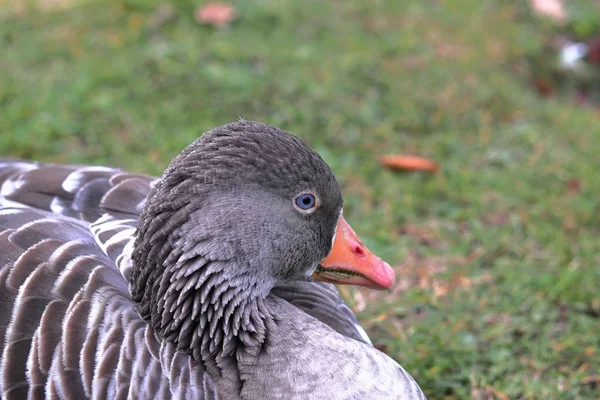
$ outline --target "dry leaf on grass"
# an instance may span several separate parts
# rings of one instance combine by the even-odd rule
[[[576,193],[576,194],[581,192],[581,181],[577,179],[570,179],[567,183],[567,187],[568,191],[572,193]]]
[[[505,210],[494,210],[480,217],[481,223],[482,221],[485,225],[494,226],[505,226],[511,223],[511,215],[509,211]]]
[[[406,224],[399,228],[399,233],[403,235],[407,235],[417,240],[421,244],[425,246],[432,247],[439,247],[441,243],[437,234],[435,230],[428,227],[410,224]]]
[[[232,5],[225,3],[213,3],[209,2],[200,7],[196,12],[195,17],[198,22],[209,24],[219,27],[226,27],[236,17],[237,13],[236,9]]]
[[[554,95],[554,89],[552,85],[548,80],[539,78],[535,78],[534,80],[533,78],[533,84],[538,94],[544,97],[550,97]]]
[[[30,6],[37,10],[46,12],[60,9],[64,9],[78,5],[82,1],[78,0],[35,0],[31,1],[25,0],[0,0],[0,6],[5,9],[0,10],[0,14],[7,11],[11,13],[15,13],[18,15],[24,13]]]
[[[385,166],[394,169],[408,171],[420,171],[437,172],[439,169],[439,165],[435,162],[427,158],[408,155],[389,155],[381,158],[381,163]]]
[[[562,0],[530,0],[531,5],[534,10],[537,14],[545,16],[550,18],[558,22],[564,22],[566,19],[566,13],[563,4]]]
[[[581,379],[581,383],[584,384],[600,384],[600,375],[595,375],[597,376],[588,376]]]
[[[439,301],[452,292],[468,290],[476,286],[490,283],[494,278],[492,274],[487,272],[476,276],[467,276],[466,271],[461,267],[473,262],[477,258],[482,256],[477,250],[467,256],[443,257],[424,257],[413,251],[409,252],[402,264],[392,266],[396,273],[397,282],[391,292],[381,292],[365,289],[351,289],[340,286],[340,290],[346,298],[351,298],[354,310],[361,312],[369,308],[369,305],[378,302],[392,301],[411,289],[416,288],[432,292],[434,300]],[[452,273],[448,273],[449,269]]]

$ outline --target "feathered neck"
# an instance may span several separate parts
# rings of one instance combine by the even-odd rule
[[[195,359],[204,361],[205,365],[214,364],[215,360],[230,356],[240,345],[252,352],[259,351],[265,339],[267,322],[272,317],[264,301],[275,283],[253,273],[224,244],[209,236],[191,238],[188,227],[195,226],[193,215],[199,211],[190,204],[174,208],[151,193],[146,209],[142,212],[138,226],[133,254],[131,285],[132,294],[141,315],[149,322],[160,337],[176,344],[178,350],[191,354]],[[210,250],[213,243],[219,243],[222,253],[215,253]]]
[[[261,290],[263,283],[258,281],[257,277],[246,274],[244,270],[227,261],[210,261],[201,256],[190,258],[185,252],[177,256],[177,261],[170,263],[170,256],[167,260],[168,265],[158,287],[155,313],[160,316],[160,324],[155,326],[164,338],[177,344],[178,350],[191,353],[196,359],[206,359],[216,355],[223,356],[231,355],[240,345],[249,348],[260,347],[264,342],[266,334],[266,319],[271,317],[265,302],[265,297],[269,294]]]

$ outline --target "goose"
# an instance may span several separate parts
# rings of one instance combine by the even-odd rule
[[[420,399],[426,398],[411,375],[388,356],[374,348],[333,284],[349,284],[384,290],[394,284],[393,269],[367,249],[343,217],[341,191],[329,166],[301,139],[281,129],[258,122],[241,120],[207,131],[174,158],[160,179],[107,167],[47,164],[0,158],[0,399],[30,398],[191,399]]]

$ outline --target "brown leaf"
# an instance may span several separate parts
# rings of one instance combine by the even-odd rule
[[[198,9],[195,15],[197,21],[203,23],[210,24],[219,27],[225,27],[237,16],[237,10],[232,5],[225,3],[216,3],[208,2]]]
[[[496,226],[503,226],[508,225],[511,221],[511,216],[509,212],[505,210],[495,210],[481,217],[481,221],[487,225]]]
[[[422,227],[417,225],[407,224],[400,227],[399,232],[401,234],[410,236],[418,240],[420,244],[431,247],[433,247],[439,244],[439,240],[437,235],[433,230],[426,227]]]
[[[580,180],[576,179],[570,179],[567,184],[568,191],[574,193],[580,193],[581,189],[581,184]]]
[[[548,80],[540,78],[536,78],[534,79],[533,80],[533,84],[536,90],[541,96],[545,97],[549,97],[553,96],[554,92],[554,90],[551,84]]]
[[[596,35],[587,42],[588,48],[588,57],[591,63],[595,65],[600,67],[600,35]]]
[[[394,169],[409,171],[420,171],[437,172],[439,169],[439,165],[430,159],[422,157],[407,155],[389,155],[381,158],[381,163],[385,166]]]
[[[584,384],[594,384],[592,383],[600,384],[600,375],[596,375],[598,376],[588,376],[581,379],[581,383]]]

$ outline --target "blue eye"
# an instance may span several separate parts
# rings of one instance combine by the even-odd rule
[[[298,207],[302,210],[308,210],[314,208],[316,205],[316,198],[314,194],[310,193],[302,193],[304,194],[300,194],[295,200],[295,203],[297,207]]]

